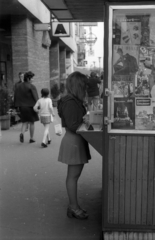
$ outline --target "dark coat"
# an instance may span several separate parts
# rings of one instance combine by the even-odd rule
[[[23,107],[27,106],[29,107],[33,107],[38,99],[38,95],[36,87],[32,84],[28,82],[24,82],[22,83],[21,83],[17,85],[15,90],[14,101],[15,107]]]
[[[82,124],[83,120],[83,116],[86,114],[86,110],[83,104],[83,102],[72,96],[68,95],[62,98],[58,101],[58,113],[60,117],[62,122],[62,126],[69,129],[70,131],[75,132],[77,131],[78,127]]]
[[[89,78],[87,85],[87,89],[88,97],[92,97],[99,96],[99,89],[98,84],[102,83],[100,82],[102,81],[98,78]]]

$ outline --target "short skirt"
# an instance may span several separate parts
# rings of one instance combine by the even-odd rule
[[[89,148],[88,143],[82,136],[72,132],[67,129],[66,128],[66,132],[63,138],[62,139],[59,152],[58,161],[69,165],[76,165],[88,163],[88,160],[92,159],[91,158],[90,152]]]
[[[51,116],[40,116],[40,122],[43,124],[47,124],[51,123]]]
[[[33,110],[33,107],[21,107],[19,108],[20,114],[21,122],[34,122],[39,120],[38,114]]]

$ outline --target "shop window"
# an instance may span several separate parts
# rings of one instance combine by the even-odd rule
[[[108,75],[109,73],[108,83],[113,95],[113,105],[109,104],[113,109],[113,113],[109,112],[112,116],[112,121],[109,130],[115,130],[118,132],[129,130],[130,133],[136,131],[140,133],[146,133],[149,131],[155,130],[155,9],[144,6],[110,6],[109,35],[109,66]]]

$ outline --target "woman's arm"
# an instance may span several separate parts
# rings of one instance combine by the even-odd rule
[[[52,115],[54,118],[55,115],[53,107],[52,101],[49,97],[49,108]]]
[[[39,97],[38,98],[38,93],[36,87],[35,86],[31,84],[31,89],[32,95],[36,103],[36,101],[37,101]]]
[[[38,100],[33,108],[35,112],[39,113],[37,112],[39,112],[39,108],[40,104],[39,105],[39,100]]]

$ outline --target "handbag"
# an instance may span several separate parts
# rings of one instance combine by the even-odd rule
[[[55,122],[54,126],[55,134],[59,136],[61,136],[63,132],[61,123],[58,122],[56,118],[54,120]]]

